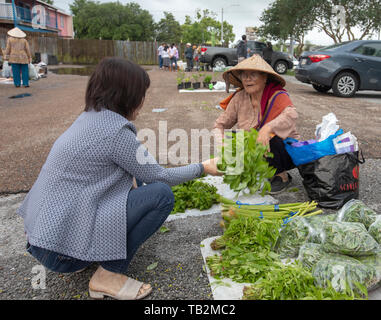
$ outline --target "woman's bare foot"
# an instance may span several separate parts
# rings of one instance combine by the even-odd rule
[[[106,270],[100,266],[99,266],[97,270],[93,275],[89,283],[89,289],[96,292],[103,292],[108,293],[112,296],[116,296],[120,291],[127,281],[128,277],[122,274],[111,272]],[[150,284],[142,284],[137,296],[139,296],[152,289]]]

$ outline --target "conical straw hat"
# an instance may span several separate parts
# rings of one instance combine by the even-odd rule
[[[22,30],[17,27],[16,27],[12,29],[7,32],[8,35],[12,37],[19,38],[25,38],[26,36],[26,35]]]
[[[223,77],[227,84],[232,84],[237,87],[243,88],[243,85],[237,71],[258,71],[267,73],[270,80],[277,82],[283,87],[286,85],[285,79],[275,72],[273,68],[258,54],[255,54],[251,57],[246,59],[239,63],[235,66],[227,71],[223,72]]]

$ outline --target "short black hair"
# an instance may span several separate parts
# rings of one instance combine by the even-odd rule
[[[108,57],[101,60],[91,75],[87,85],[85,100],[85,111],[95,110],[99,112],[103,108],[113,111],[127,118],[129,118],[141,105],[145,97],[146,92],[150,85],[150,80],[146,71],[138,65],[126,59],[117,57]]]
[[[242,40],[246,40],[246,35],[242,35]]]

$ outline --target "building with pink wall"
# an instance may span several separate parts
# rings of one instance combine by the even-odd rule
[[[58,37],[71,38],[75,37],[74,36],[72,16],[56,6],[51,5],[39,0],[14,0],[12,4],[12,0],[0,0],[0,25],[9,28],[16,26],[27,31],[45,33],[49,33]]]

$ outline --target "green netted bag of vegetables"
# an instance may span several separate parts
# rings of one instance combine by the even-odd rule
[[[291,219],[286,225],[284,225],[280,231],[280,235],[276,244],[275,249],[281,258],[290,258],[297,257],[300,247],[309,240],[309,239],[315,232],[311,226],[304,217],[296,217]]]
[[[220,159],[217,168],[224,173],[223,182],[229,185],[231,189],[239,193],[247,188],[251,194],[261,191],[262,197],[267,191],[271,191],[271,183],[267,180],[274,176],[276,169],[270,166],[266,160],[266,157],[273,157],[273,154],[267,151],[267,147],[262,144],[257,142],[258,133],[254,128],[248,131],[229,132],[225,134],[226,138],[223,139],[224,143],[219,154]]]
[[[322,247],[326,252],[344,254],[355,257],[358,256],[363,256],[375,254],[379,251],[380,247],[379,245],[367,231],[364,225],[360,223],[350,222],[327,222],[324,226],[324,239],[322,243]]]
[[[378,216],[375,221],[370,226],[368,230],[369,234],[380,244],[381,244],[381,216]]]
[[[322,250],[322,249],[320,244],[314,243],[304,243],[300,248],[298,258],[302,265],[309,270],[311,270],[314,265],[327,254]]]
[[[332,221],[335,221],[337,217],[337,214],[327,214],[325,215],[319,215],[308,217],[306,217],[306,220],[315,231],[310,235],[309,242],[320,244],[322,243],[323,238],[322,238],[324,233],[323,230],[325,223]]]
[[[337,221],[352,222],[359,222],[364,224],[367,230],[371,224],[375,221],[377,217],[377,213],[373,210],[365,205],[362,201],[358,200],[352,199],[345,204],[338,212],[337,217]]]
[[[316,263],[312,270],[312,272],[316,285],[321,287],[325,287],[330,283],[336,291],[341,292],[345,291],[347,284],[353,291],[360,291],[367,295],[367,291],[373,289],[375,285],[379,282],[379,277],[375,268],[366,265],[351,257],[343,255],[328,255]]]

